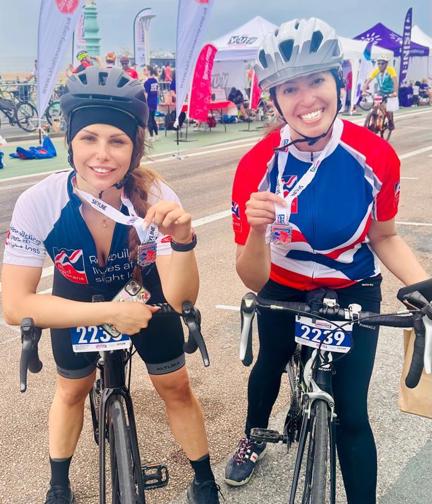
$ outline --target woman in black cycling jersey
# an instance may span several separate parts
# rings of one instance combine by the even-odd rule
[[[183,209],[177,196],[158,175],[140,164],[144,149],[144,130],[149,112],[142,86],[119,69],[101,69],[93,67],[71,77],[61,101],[67,124],[67,140],[72,171],[53,174],[23,193],[16,202],[5,250],[2,280],[4,317],[9,324],[19,324],[23,317],[31,316],[37,326],[51,328],[52,347],[58,374],[55,394],[49,417],[49,450],[51,469],[51,480],[45,504],[71,504],[74,500],[69,480],[69,467],[82,428],[85,399],[94,382],[97,353],[75,353],[72,348],[70,328],[110,323],[122,333],[133,335],[133,343],[147,367],[152,383],[165,404],[172,432],[186,453],[195,472],[195,478],[188,490],[189,503],[219,503],[218,491],[210,465],[206,435],[201,408],[190,387],[183,349],[183,331],[178,318],[151,319],[156,308],[139,303],[104,302],[91,304],[93,294],[101,294],[110,301],[131,277],[139,279],[151,295],[149,304],[167,301],[180,311],[184,300],[196,301],[199,280],[194,251],[196,238],[191,225],[191,216]],[[54,263],[53,295],[36,293],[47,253]]]
[[[241,159],[236,173],[233,188],[233,224],[237,246],[236,263],[237,272],[245,285],[267,298],[284,301],[304,301],[307,292],[319,288],[336,288],[342,308],[356,302],[366,310],[378,312],[381,300],[379,260],[403,283],[409,284],[426,279],[427,275],[405,242],[397,235],[395,223],[399,192],[399,159],[391,146],[364,128],[339,119],[342,55],[339,41],[333,29],[321,20],[313,18],[287,22],[265,37],[259,51],[255,69],[261,88],[269,92],[284,124],[266,136]],[[377,456],[367,409],[367,395],[375,357],[378,330],[355,326],[353,351],[335,363],[336,373],[333,383],[337,418],[337,446],[348,502],[352,504],[375,504],[376,498]],[[293,317],[285,313],[263,312],[258,315],[260,350],[248,383],[248,409],[244,436],[226,467],[225,478],[228,485],[239,486],[248,482],[259,459],[265,452],[265,443],[255,443],[249,437],[251,427],[266,428],[273,405],[278,395],[282,373],[295,348]]]

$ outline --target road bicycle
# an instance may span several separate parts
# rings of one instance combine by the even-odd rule
[[[99,504],[145,504],[145,492],[149,490],[166,486],[169,480],[168,468],[165,464],[142,465],[138,442],[133,404],[130,389],[133,350],[129,348],[121,348],[122,342],[128,339],[124,334],[112,339],[119,344],[119,349],[100,352],[100,357],[97,364],[98,376],[89,395],[90,407],[92,419],[94,439],[99,448]],[[153,317],[170,316],[181,316],[188,329],[189,334],[184,346],[185,353],[194,353],[199,347],[205,367],[210,365],[207,349],[201,333],[201,314],[190,302],[184,302],[181,315],[168,304],[157,304],[161,308]],[[27,370],[37,374],[43,367],[38,354],[38,343],[41,336],[41,329],[36,327],[31,318],[24,318],[21,324],[22,346],[20,365],[20,392],[25,392],[27,388]],[[95,327],[90,329],[89,343],[93,337],[102,347],[107,339],[107,333]],[[107,446],[109,450],[111,481],[111,499],[108,501],[107,482]],[[103,301],[102,297],[94,296],[93,301]]]
[[[392,131],[390,127],[391,122],[389,113],[386,108],[387,97],[377,94],[373,96],[373,102],[372,109],[368,113],[365,120],[364,125],[367,128],[371,131],[379,135],[383,138],[388,141],[390,138]]]
[[[38,114],[36,108],[29,102],[17,102],[11,99],[0,97],[0,113],[3,113],[12,127],[16,125],[26,132],[32,132],[36,130],[38,126]],[[0,117],[0,129],[1,127],[1,115]]]
[[[286,366],[291,394],[289,407],[281,434],[275,430],[257,428],[251,429],[251,439],[258,442],[285,443],[289,449],[294,442],[298,443],[292,482],[288,503],[309,504],[336,504],[336,444],[335,423],[337,419],[332,390],[332,380],[335,373],[334,362],[347,354],[352,346],[352,324],[365,324],[369,326],[414,327],[416,338],[410,370],[406,378],[406,385],[412,389],[417,385],[424,367],[428,373],[432,372],[432,306],[428,300],[432,299],[432,279],[401,289],[397,297],[409,308],[402,312],[383,315],[362,311],[360,305],[354,304],[343,310],[339,305],[336,292],[325,289],[313,291],[307,296],[307,302],[284,302],[265,299],[252,293],[247,294],[242,298],[241,308],[242,328],[240,346],[240,357],[244,365],[249,366],[253,361],[252,338],[252,323],[255,313],[262,310],[285,311],[296,315],[295,338],[297,346],[293,356]]]

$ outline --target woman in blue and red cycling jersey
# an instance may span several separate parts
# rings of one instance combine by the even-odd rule
[[[335,31],[323,21],[312,18],[287,22],[265,37],[259,51],[255,69],[261,88],[269,91],[274,104],[285,124],[267,135],[242,158],[236,172],[233,188],[233,225],[237,247],[236,262],[237,272],[246,286],[268,298],[287,301],[303,301],[307,292],[322,287],[337,289],[341,306],[356,302],[366,310],[379,311],[381,298],[379,260],[406,285],[428,278],[407,245],[396,232],[395,219],[398,207],[400,161],[391,146],[364,128],[339,119],[342,52]],[[335,363],[334,395],[339,422],[337,428],[337,446],[348,502],[352,504],[374,504],[376,499],[377,455],[367,409],[367,394],[376,351],[378,330],[366,327],[355,327],[353,350],[344,358]],[[226,467],[225,479],[228,484],[238,486],[247,483],[265,449],[264,443],[255,443],[249,439],[250,429],[256,427],[266,428],[273,405],[278,395],[282,373],[295,348],[293,317],[285,313],[266,312],[258,315],[260,346],[259,355],[250,375],[248,389],[248,409],[244,436]]]

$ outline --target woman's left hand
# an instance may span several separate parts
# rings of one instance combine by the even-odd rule
[[[170,235],[175,242],[179,243],[183,242],[188,244],[192,239],[192,220],[191,215],[184,210],[179,204],[173,201],[166,201],[162,200],[149,208],[143,221],[148,225],[152,223],[157,225],[159,229],[163,234]]]

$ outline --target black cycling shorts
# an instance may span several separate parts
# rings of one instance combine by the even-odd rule
[[[174,314],[152,318],[147,328],[131,338],[138,353],[146,365],[149,374],[156,375],[171,373],[179,369],[185,365],[185,357],[183,349],[184,338],[182,325],[178,316]],[[99,352],[91,352],[75,353],[72,348],[71,337],[68,329],[51,329],[51,336],[52,349],[58,373],[65,378],[77,379],[89,376],[95,370]]]

